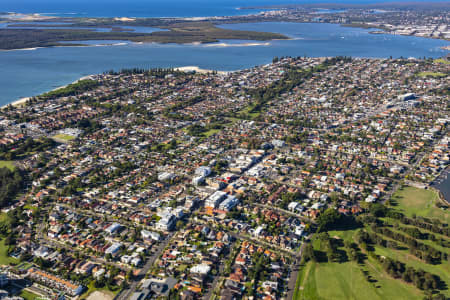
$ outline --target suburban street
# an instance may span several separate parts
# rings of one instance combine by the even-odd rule
[[[155,262],[157,258],[161,255],[164,249],[168,246],[172,239],[175,235],[174,233],[170,233],[163,242],[158,245],[155,252],[150,258],[148,258],[144,266],[140,270],[138,275],[134,277],[130,285],[127,289],[121,291],[114,299],[121,300],[127,300],[135,292],[137,287],[140,282],[145,276]]]
[[[303,243],[301,247],[298,255],[294,260],[294,261],[291,267],[291,271],[289,280],[288,285],[288,294],[287,299],[293,299],[293,296],[295,291],[296,283],[300,268],[301,258],[302,260],[302,255],[305,244]]]

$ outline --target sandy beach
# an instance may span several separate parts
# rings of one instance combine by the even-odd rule
[[[181,67],[175,68],[175,70],[185,72],[190,72],[194,71],[198,73],[202,73],[202,74],[214,72],[215,70],[203,69],[202,69],[197,66],[183,66],[185,67]],[[216,71],[219,74],[227,74],[231,73],[231,71]]]
[[[36,13],[32,14],[14,13],[9,13],[1,16],[4,18],[9,19],[15,21],[49,21],[54,19],[57,17],[48,16],[44,16],[40,14]]]
[[[4,49],[0,49],[0,52],[18,51],[33,51],[44,47],[35,47],[33,48],[27,48],[11,49],[6,50]]]
[[[31,97],[26,97],[19,99],[9,104],[3,106],[2,108],[6,107],[11,104],[12,106],[17,107],[24,105],[30,98]]]
[[[263,43],[217,43],[205,44],[204,47],[242,47],[259,46],[269,46],[272,44],[269,42],[265,42]]]

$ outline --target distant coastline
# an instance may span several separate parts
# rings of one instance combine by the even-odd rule
[[[10,23],[0,30],[0,49],[6,50],[35,49],[41,47],[70,46],[79,46],[69,42],[100,40],[123,41],[143,43],[178,44],[205,43],[205,44],[218,43],[224,40],[270,41],[290,38],[282,34],[274,32],[226,30],[217,25],[240,23],[271,22],[317,23],[340,24],[340,26],[362,28],[366,29],[370,28],[379,29],[379,31],[371,31],[370,34],[388,34],[410,36],[415,36],[432,39],[449,40],[448,35],[440,32],[420,33],[413,25],[400,28],[389,24],[389,20],[366,21],[362,20],[358,21],[351,17],[339,18],[339,13],[320,13],[315,11],[321,7],[320,3],[316,5],[280,5],[264,7],[258,9],[273,9],[255,14],[232,16],[186,17],[147,17],[143,18],[129,17],[62,17],[41,15],[36,13],[30,14],[11,13],[0,17],[0,23]],[[141,32],[128,28],[129,27],[155,27],[160,30],[152,32]],[[375,9],[369,5],[350,5],[343,5],[349,9]],[[305,15],[298,15],[293,8],[307,9]],[[341,6],[336,7],[325,5],[324,9],[337,9]],[[239,10],[254,9],[240,6]],[[27,28],[20,28],[21,23]],[[441,49],[448,50],[450,46]]]
[[[45,47],[40,47],[36,44],[10,51],[0,51],[4,68],[2,94],[0,98],[2,106],[12,101],[22,103],[27,96],[38,95],[53,88],[70,82],[86,74],[97,74],[109,70],[117,70],[136,67],[146,69],[162,67],[169,68],[176,66],[199,66],[206,69],[231,70],[243,69],[272,61],[273,57],[292,56],[328,56],[345,55],[355,57],[431,57],[436,58],[448,55],[448,43],[423,37],[419,38],[387,37],[380,35],[369,35],[367,29],[345,28],[339,23],[317,22],[305,22],[277,16],[275,11],[268,11],[265,18],[263,14],[250,16],[181,18],[140,18],[128,17],[94,18],[90,25],[88,17],[46,17],[40,22],[32,22],[36,27],[51,27],[57,24],[62,24],[62,31],[75,31],[78,26],[89,27],[89,34],[104,34],[125,35],[116,40],[88,38],[88,42],[81,42],[73,37],[68,41]],[[172,41],[180,37],[175,35],[164,41],[147,40],[126,42],[127,46],[113,47],[111,45],[123,45],[124,36],[131,35],[129,28],[136,28],[133,34],[141,38],[143,34],[149,33],[161,40],[163,35],[169,36],[178,31],[190,36],[186,40]],[[211,38],[206,41],[192,35],[200,28],[211,30]],[[263,36],[270,31],[285,35],[284,42],[273,37]],[[0,17],[0,32],[13,22]],[[114,28],[118,29],[122,26],[125,32],[108,32]],[[239,40],[228,37],[230,32],[239,36]],[[146,28],[160,28],[166,32],[146,30]],[[264,39],[258,40],[252,39],[255,32]],[[42,68],[50,62],[54,62],[51,68]],[[22,24],[32,23],[25,20]],[[74,20],[72,25],[69,19]],[[169,24],[163,22],[174,22]]]
[[[223,22],[232,19],[232,17],[199,17],[177,18],[87,18],[48,17],[37,14],[26,15],[22,14],[12,14],[5,17],[0,17],[0,22],[7,25],[0,30],[0,50],[33,49],[40,47],[71,46],[71,42],[99,40],[139,42],[148,43],[159,43],[163,44],[170,43],[183,44],[196,43],[214,43],[224,40],[239,40],[268,41],[278,39],[290,39],[281,33],[253,31],[246,31],[223,29],[216,26]],[[160,30],[152,32],[140,32],[121,27],[123,26],[142,27],[155,27]],[[99,28],[110,30],[95,30]],[[257,18],[256,14],[251,18]],[[20,27],[21,23],[25,28]],[[246,20],[241,18],[238,20]]]
[[[46,47],[38,47],[28,48],[8,49],[9,50],[0,49],[0,52],[19,51],[34,51],[39,49],[50,48],[59,48],[78,47],[82,48],[87,47],[97,47],[118,46],[122,46],[130,44],[134,44],[139,45],[137,44],[142,44],[142,42],[130,42],[125,42],[111,43],[107,43],[101,44],[103,43],[95,44],[64,44]]]

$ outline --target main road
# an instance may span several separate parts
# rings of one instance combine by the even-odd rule
[[[121,291],[115,298],[117,300],[125,300],[129,299],[136,290],[140,282],[145,276],[153,265],[158,257],[159,257],[170,242],[174,236],[174,233],[170,233],[165,239],[164,241],[157,246],[156,250],[153,255],[149,257],[145,264],[138,274],[133,278],[128,288]]]

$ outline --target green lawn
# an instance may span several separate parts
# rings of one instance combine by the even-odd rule
[[[375,253],[379,255],[385,256],[400,261],[404,263],[408,266],[414,267],[416,269],[421,269],[431,273],[437,275],[449,286],[450,282],[450,265],[444,261],[440,264],[433,265],[431,264],[427,264],[423,262],[414,256],[410,254],[408,250],[398,250],[376,246],[375,247]],[[448,288],[447,290],[442,291],[440,292],[450,298],[450,291]]]
[[[29,204],[25,204],[23,208],[27,210],[29,210],[36,211],[38,208],[39,207],[31,205]]]
[[[303,280],[303,290],[299,290],[294,300],[306,299],[311,300],[326,300],[369,299],[377,299],[381,300],[388,299],[402,299],[407,300],[422,299],[423,295],[420,291],[411,285],[403,284],[399,281],[393,279],[383,272],[377,262],[367,261],[365,265],[359,265],[355,262],[335,263],[321,263],[309,262],[304,269],[310,269]],[[364,276],[363,271],[368,271],[375,282],[368,282]]]
[[[215,134],[221,131],[221,129],[211,129],[207,131],[202,134],[206,137],[210,137],[210,136]]]
[[[306,299],[311,300],[316,299],[318,300],[371,299],[423,299],[424,293],[411,284],[407,284],[400,280],[393,278],[386,273],[378,261],[373,258],[369,257],[361,264],[352,261],[348,261],[343,263],[331,262],[322,263],[312,262],[308,262],[299,273],[296,284],[296,289],[294,293],[294,300]],[[438,275],[450,287],[450,264],[445,262],[437,265],[426,264],[410,254],[408,250],[396,250],[375,246],[375,253],[398,260],[417,269],[422,269],[426,271]],[[345,240],[354,241],[354,236],[357,230],[348,230],[346,231],[328,231],[329,236]],[[372,282],[368,282],[365,277],[363,272],[367,272],[371,276]],[[430,241],[423,240],[421,242],[428,243],[437,248],[442,249]],[[450,290],[441,291],[446,297],[450,297]],[[319,249],[319,241],[315,240],[313,244],[315,249]],[[366,225],[366,230],[370,231],[370,227]]]
[[[418,76],[421,77],[432,77],[437,78],[446,77],[447,75],[447,74],[439,72],[422,72],[418,73]]]
[[[64,134],[58,134],[54,136],[53,137],[53,138],[64,141],[70,141],[74,139],[75,139],[75,137],[70,135]]]
[[[449,248],[446,248],[446,247],[427,239],[423,239],[419,241],[424,244],[428,245],[442,252],[449,252]],[[419,230],[424,233],[427,233],[432,234],[437,237],[442,238],[447,241],[450,242],[450,238],[445,236],[446,235],[442,235],[420,228]],[[394,228],[390,228],[391,231],[402,234],[406,234],[401,230],[398,230]],[[403,224],[400,226],[405,227],[414,228],[414,226],[410,225],[407,226]],[[407,247],[407,245],[404,246]]]
[[[7,246],[6,247],[4,238],[2,237],[0,241],[0,265],[8,265],[11,263],[17,263],[20,261],[14,258],[13,258],[8,255],[9,246]],[[9,216],[5,213],[0,213],[0,223],[8,223],[9,221]]]
[[[205,131],[198,135],[198,137],[205,137],[207,138],[221,131],[223,129],[210,129],[206,131]],[[188,134],[188,130],[185,128],[184,127],[183,131]]]
[[[0,223],[3,222],[9,221],[10,219],[10,218],[7,213],[1,212],[0,215]]]
[[[182,273],[183,273],[187,270],[188,266],[188,265],[183,264],[179,266],[178,265],[177,270]]]
[[[31,292],[24,290],[23,289],[19,295],[21,297],[25,299],[26,300],[33,300],[39,297],[40,297],[40,296]]]
[[[261,115],[261,111],[251,112],[253,110],[254,106],[255,105],[248,105],[238,112],[236,114],[238,117],[241,113],[242,114],[246,115],[246,118],[251,119],[255,119]],[[232,119],[236,120],[240,119],[239,117],[237,118],[230,118],[228,119]]]
[[[406,215],[410,217],[414,214],[425,217],[432,218],[438,218],[442,221],[449,223],[450,219],[448,210],[444,210],[436,207],[435,205],[439,198],[438,194],[433,190],[426,190],[408,186],[400,189],[393,195],[393,200],[399,205],[395,208],[402,212]]]
[[[328,231],[329,236],[332,237],[336,237],[340,238],[344,240],[348,240],[353,241],[353,236],[355,235],[356,231],[357,230],[352,230],[338,231],[332,230],[334,231]]]
[[[253,108],[254,107],[250,106],[248,107],[242,111],[243,113],[247,114],[248,117],[253,120],[254,119],[258,118],[261,114],[261,112],[260,111],[255,112],[251,112],[251,111]]]
[[[433,274],[438,275],[450,288],[450,264],[444,260],[443,260],[441,264],[428,264],[409,253],[409,250],[400,250],[382,247],[378,246],[374,246],[376,254],[394,259],[402,262],[409,266],[413,267],[416,269],[422,269]],[[430,240],[425,240],[418,240],[424,244],[428,245],[442,252],[445,252],[450,255],[449,247],[448,249]],[[421,228],[419,230],[424,233],[430,233],[439,238],[442,238],[448,241],[450,240],[447,236],[431,232]],[[397,221],[389,218],[382,218],[385,222],[392,225]],[[441,292],[448,297],[450,297],[450,290],[448,289]],[[401,247],[410,248],[406,244],[396,241]],[[391,231],[404,234],[401,230],[397,230],[394,228],[390,228]],[[402,227],[413,227],[415,226],[401,224]],[[393,240],[383,235],[382,237],[387,240]],[[365,226],[367,231],[371,231],[369,226]],[[439,210],[437,207],[435,210]]]
[[[408,266],[414,267],[416,269],[422,269],[426,271],[439,276],[450,288],[450,265],[444,259],[441,264],[428,264],[409,253],[409,250],[399,250],[378,246],[374,246],[376,254],[387,257],[403,262]],[[419,240],[420,242],[428,245],[440,251],[445,252],[450,255],[449,249],[441,246],[430,240]],[[435,236],[449,240],[449,238],[443,235],[438,234],[419,228],[420,232],[426,232],[434,234]],[[384,221],[392,225],[395,221],[389,218],[383,218]],[[441,292],[448,297],[450,296],[450,290],[448,289]],[[408,248],[409,246],[398,241],[395,241],[402,247]],[[405,234],[402,231],[390,228],[391,231]],[[413,227],[415,226],[401,224],[402,227]],[[387,240],[393,240],[383,235],[381,236]],[[366,226],[366,231],[371,231],[370,227]]]
[[[11,171],[15,169],[15,166],[13,161],[0,161],[0,168],[6,167],[7,168],[11,170]]]
[[[435,59],[434,62],[437,63],[450,64],[450,61],[446,59],[442,58],[438,59]]]
[[[8,265],[11,263],[17,263],[20,261],[12,257],[8,256],[8,252],[9,246],[7,246],[4,244],[4,240],[3,238],[0,242],[0,265]]]
[[[297,278],[294,292],[293,297],[294,300],[302,299],[303,290],[305,285],[305,279],[308,278],[309,273],[311,269],[315,266],[315,263],[311,262],[310,262],[305,265],[306,266],[301,267],[301,269],[298,274]]]
[[[308,262],[299,273],[294,294],[294,299],[323,300],[365,299],[369,300],[376,299],[423,299],[425,293],[418,289],[412,284],[408,284],[399,279],[395,279],[388,275],[377,260],[368,256],[361,265],[351,260],[343,263],[331,262]],[[444,211],[435,205],[439,198],[437,192],[408,186],[398,190],[393,197],[394,209],[401,211],[406,215],[410,217],[414,215],[432,218],[438,218],[442,221],[448,223],[449,219],[448,211]],[[440,264],[427,264],[409,253],[409,250],[397,250],[374,245],[376,254],[397,260],[417,269],[421,269],[437,275],[450,287],[450,264],[445,260]],[[345,231],[328,231],[329,236],[354,242],[355,229]],[[448,248],[443,247],[429,240],[420,241],[448,254]],[[317,239],[312,242],[315,249],[320,249],[320,241]],[[399,221],[388,218],[382,218],[385,222],[392,224]],[[440,292],[450,299],[450,288]],[[365,278],[365,272],[370,275],[371,283]],[[440,238],[449,239],[443,235],[435,234]],[[370,226],[366,225],[365,230],[371,231]],[[413,227],[411,225],[401,224],[401,226]],[[408,246],[399,242],[399,245],[406,247]],[[422,233],[427,231],[421,228]],[[382,236],[389,241],[388,237]],[[392,227],[391,230],[397,231]]]

